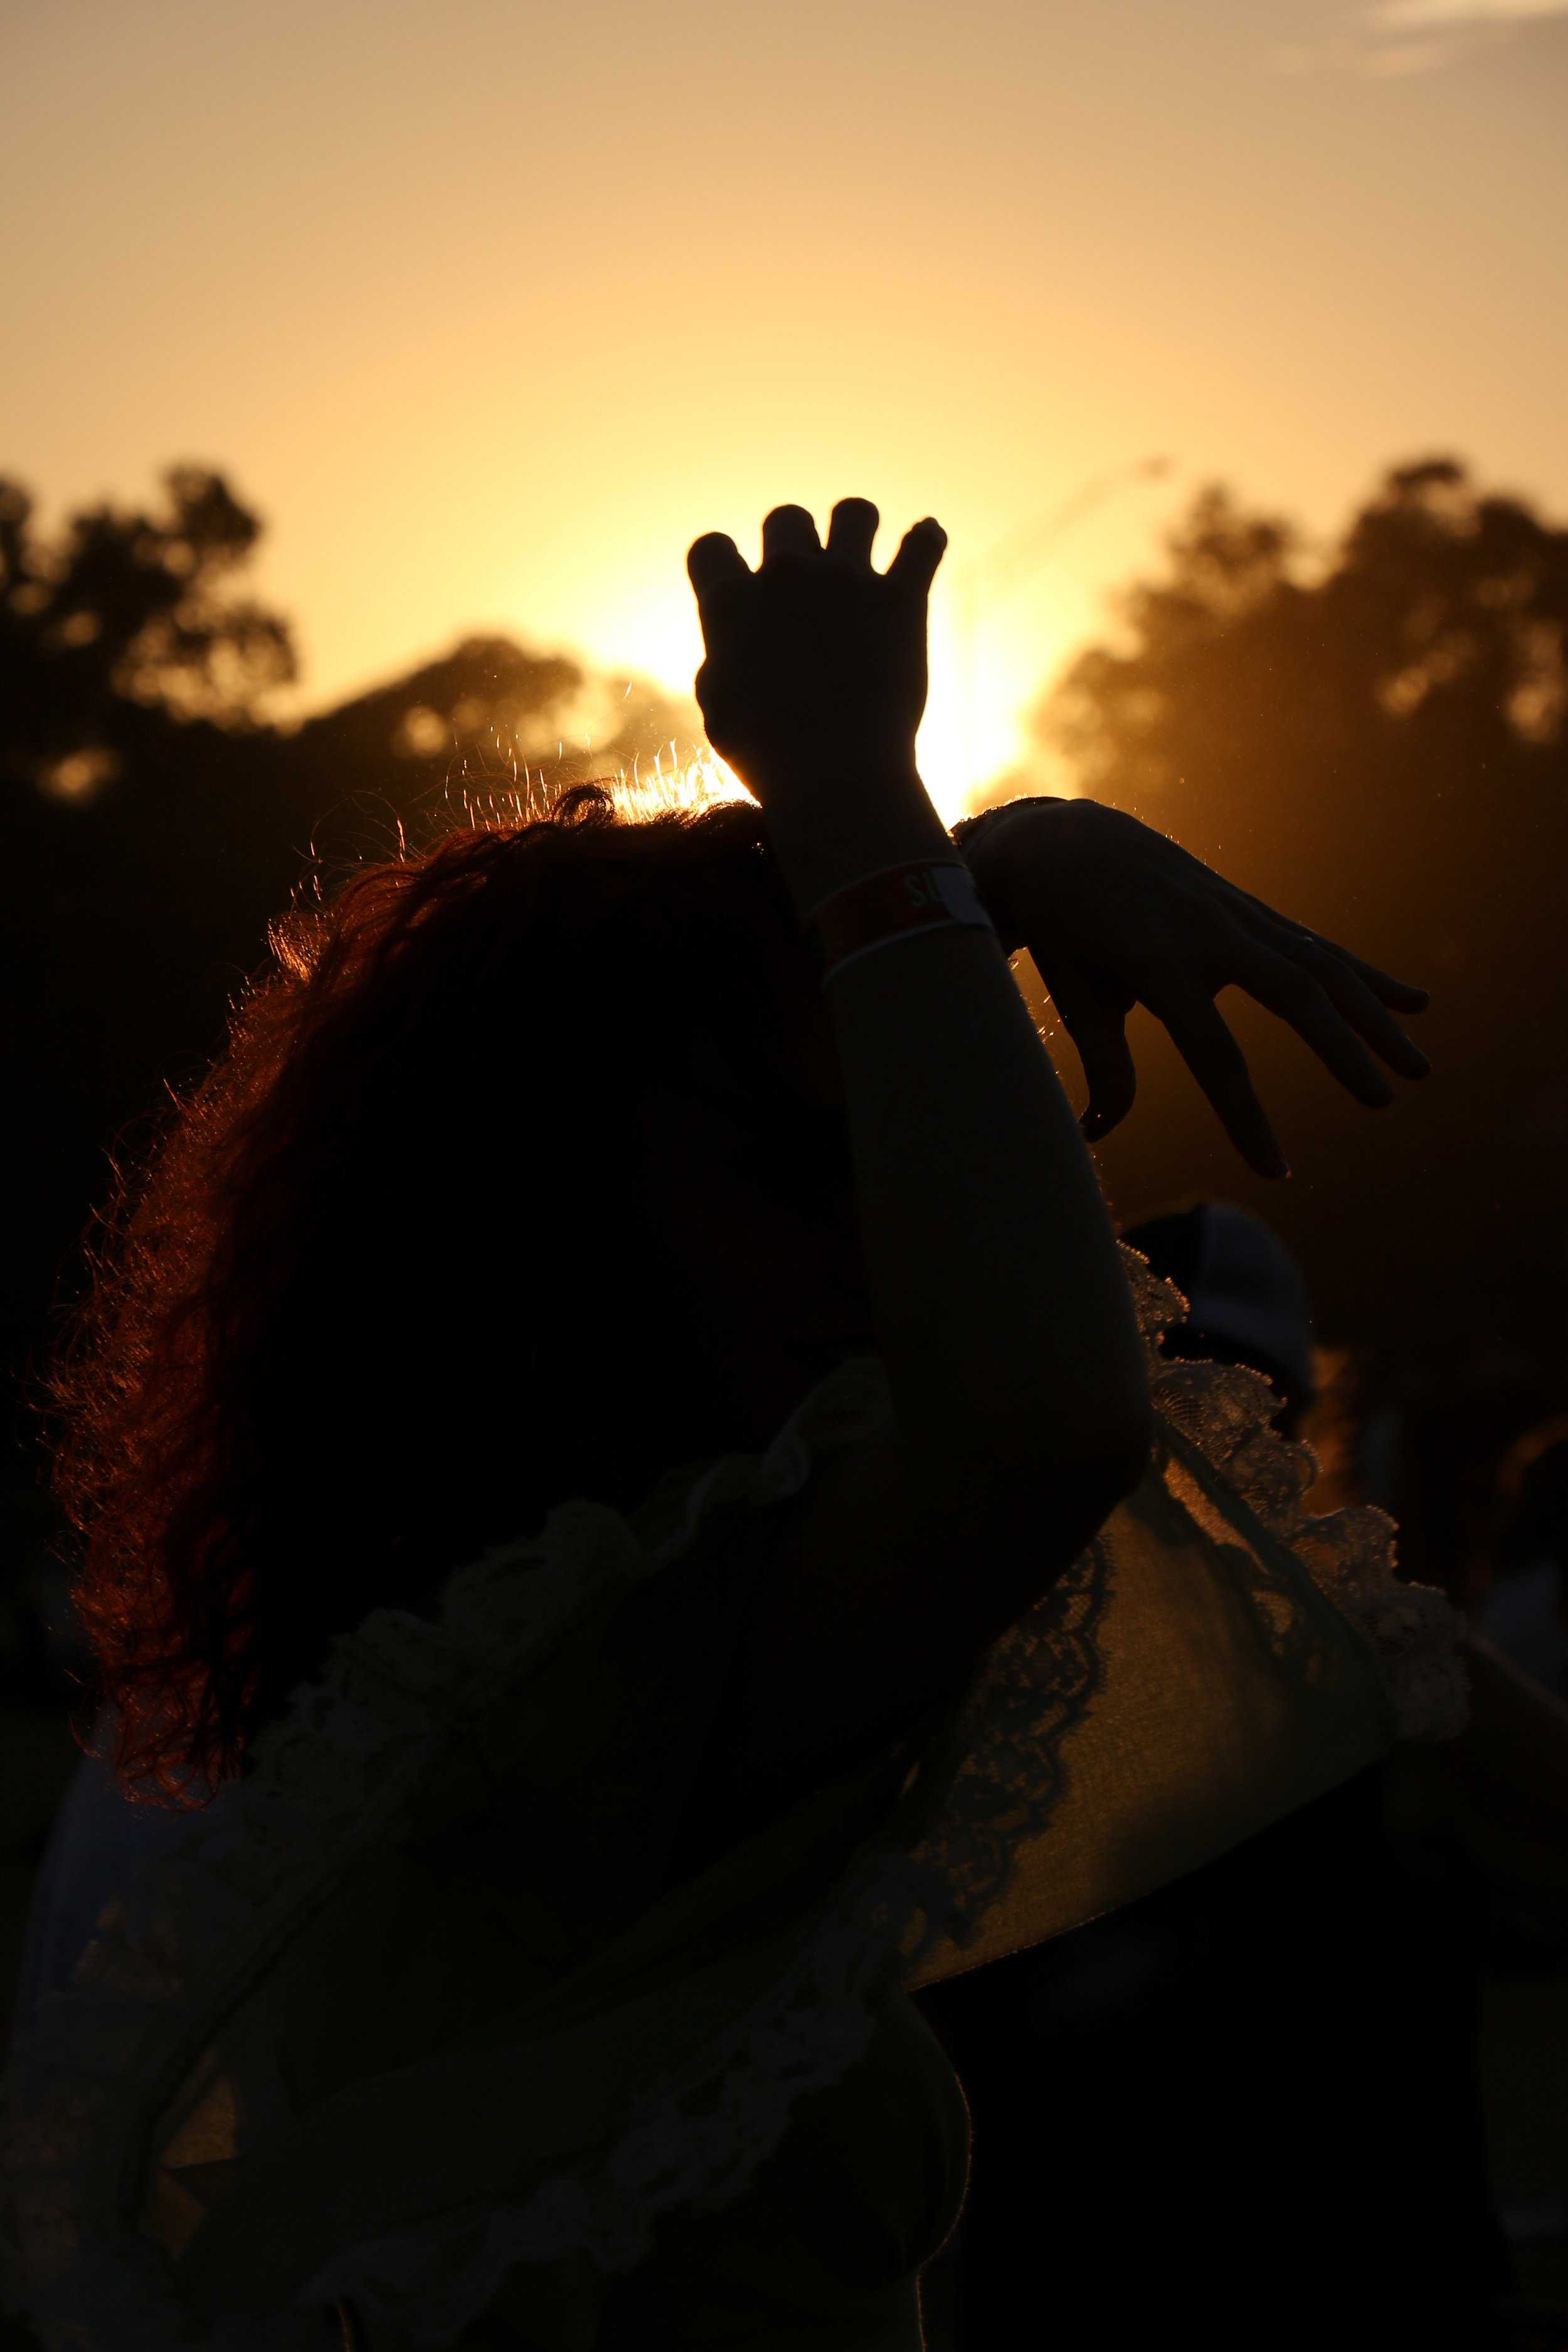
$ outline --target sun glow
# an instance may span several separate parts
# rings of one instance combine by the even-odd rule
[[[672,743],[667,759],[661,751],[651,771],[637,762],[629,775],[623,768],[610,788],[618,810],[630,819],[644,819],[675,809],[702,809],[726,801],[751,800],[754,797],[730,768],[709,749],[689,749],[682,754]]]
[[[921,772],[938,814],[950,824],[969,809],[999,777],[1041,764],[1027,727],[1027,711],[1071,643],[1075,621],[1086,627],[1093,619],[1084,597],[1078,614],[1071,584],[1054,581],[1051,593],[1021,598],[1014,610],[975,617],[939,578],[931,614],[928,704],[916,745]],[[694,605],[686,583],[648,582],[607,602],[584,653],[592,663],[621,677],[632,672],[688,702],[704,650]],[[656,792],[675,788],[710,796],[746,796],[739,780],[702,745],[694,711],[691,740],[670,747]],[[1058,781],[1049,789],[1071,789]]]
[[[921,777],[943,822],[951,824],[969,810],[994,780],[1019,765],[1028,753],[1021,710],[1038,680],[1031,666],[1022,670],[1007,646],[986,637],[978,646],[965,642],[949,601],[939,594],[933,601],[929,642],[929,689],[926,711],[916,743]]]
[[[669,743],[649,763],[635,762],[629,771],[624,766],[591,779],[607,791],[619,815],[635,822],[679,809],[700,810],[723,802],[753,798],[739,778],[710,749]],[[497,774],[476,772],[447,786],[447,796],[458,800],[468,824],[479,827],[509,827],[542,820],[563,787],[547,764],[536,770],[515,760]]]

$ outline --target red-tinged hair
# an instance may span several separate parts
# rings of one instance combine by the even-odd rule
[[[553,1503],[581,1494],[627,1508],[670,1465],[754,1440],[683,1323],[679,1279],[640,1210],[640,1088],[656,1075],[680,1083],[698,1037],[710,1039],[759,1137],[788,1129],[786,1065],[769,1050],[799,957],[798,925],[754,804],[742,801],[628,820],[600,785],[579,785],[534,822],[461,826],[395,859],[362,867],[320,905],[273,924],[267,961],[240,992],[221,1055],[163,1117],[129,1173],[113,1159],[110,1202],[87,1242],[89,1284],[42,1378],[55,1493],[75,1540],[73,1601],[91,1666],[91,1706],[116,1711],[115,1777],[128,1797],[173,1809],[208,1802],[294,1685],[324,1664],[327,1641],[377,1605],[427,1606],[442,1576],[492,1543],[534,1530]]]

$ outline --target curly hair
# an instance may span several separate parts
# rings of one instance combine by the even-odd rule
[[[796,1104],[778,1050],[781,979],[799,961],[799,924],[750,801],[626,819],[600,784],[584,784],[531,823],[459,825],[417,850],[360,868],[317,907],[279,917],[268,932],[268,959],[240,990],[221,1055],[161,1118],[128,1175],[115,1158],[102,1242],[86,1241],[89,1282],[42,1376],[43,1411],[56,1424],[50,1485],[76,1541],[72,1598],[90,1664],[93,1705],[117,1711],[114,1776],[128,1798],[177,1811],[208,1803],[298,1682],[323,1664],[328,1640],[377,1605],[430,1605],[440,1576],[579,1493],[629,1508],[670,1465],[755,1441],[682,1318],[679,1277],[639,1206],[640,1097],[650,1078],[688,1082],[699,1037],[716,1049],[728,1105],[786,1171]]]

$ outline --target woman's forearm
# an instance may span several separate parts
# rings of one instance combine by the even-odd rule
[[[1071,1110],[993,933],[977,928],[939,927],[857,959],[826,988],[844,1082],[876,1331],[902,1426],[912,1444],[940,1460],[954,1450],[1001,1476],[1058,1480],[1065,1466],[1131,1485],[1148,1448],[1149,1404],[1142,1344],[1107,1206]],[[804,918],[832,892],[904,858],[952,862],[955,849],[913,775],[868,793],[863,776],[803,814],[769,815],[772,844]]]

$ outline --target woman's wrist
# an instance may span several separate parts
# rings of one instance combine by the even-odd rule
[[[961,859],[921,857],[900,862],[831,893],[807,919],[806,940],[818,978],[825,987],[867,954],[904,942],[923,932],[959,925],[995,931],[972,876]]]
[[[907,860],[956,863],[959,856],[913,766],[905,771],[885,770],[869,778],[864,772],[841,782],[829,776],[816,780],[810,798],[763,805],[771,847],[805,924],[828,898],[874,873]]]
[[[1031,795],[994,806],[961,819],[951,829],[950,837],[967,865],[982,901],[995,928],[1004,955],[1010,958],[1026,943],[1009,908],[1007,882],[1011,861],[1003,837],[1007,828],[1000,821],[1026,808],[1061,805],[1060,795]]]

